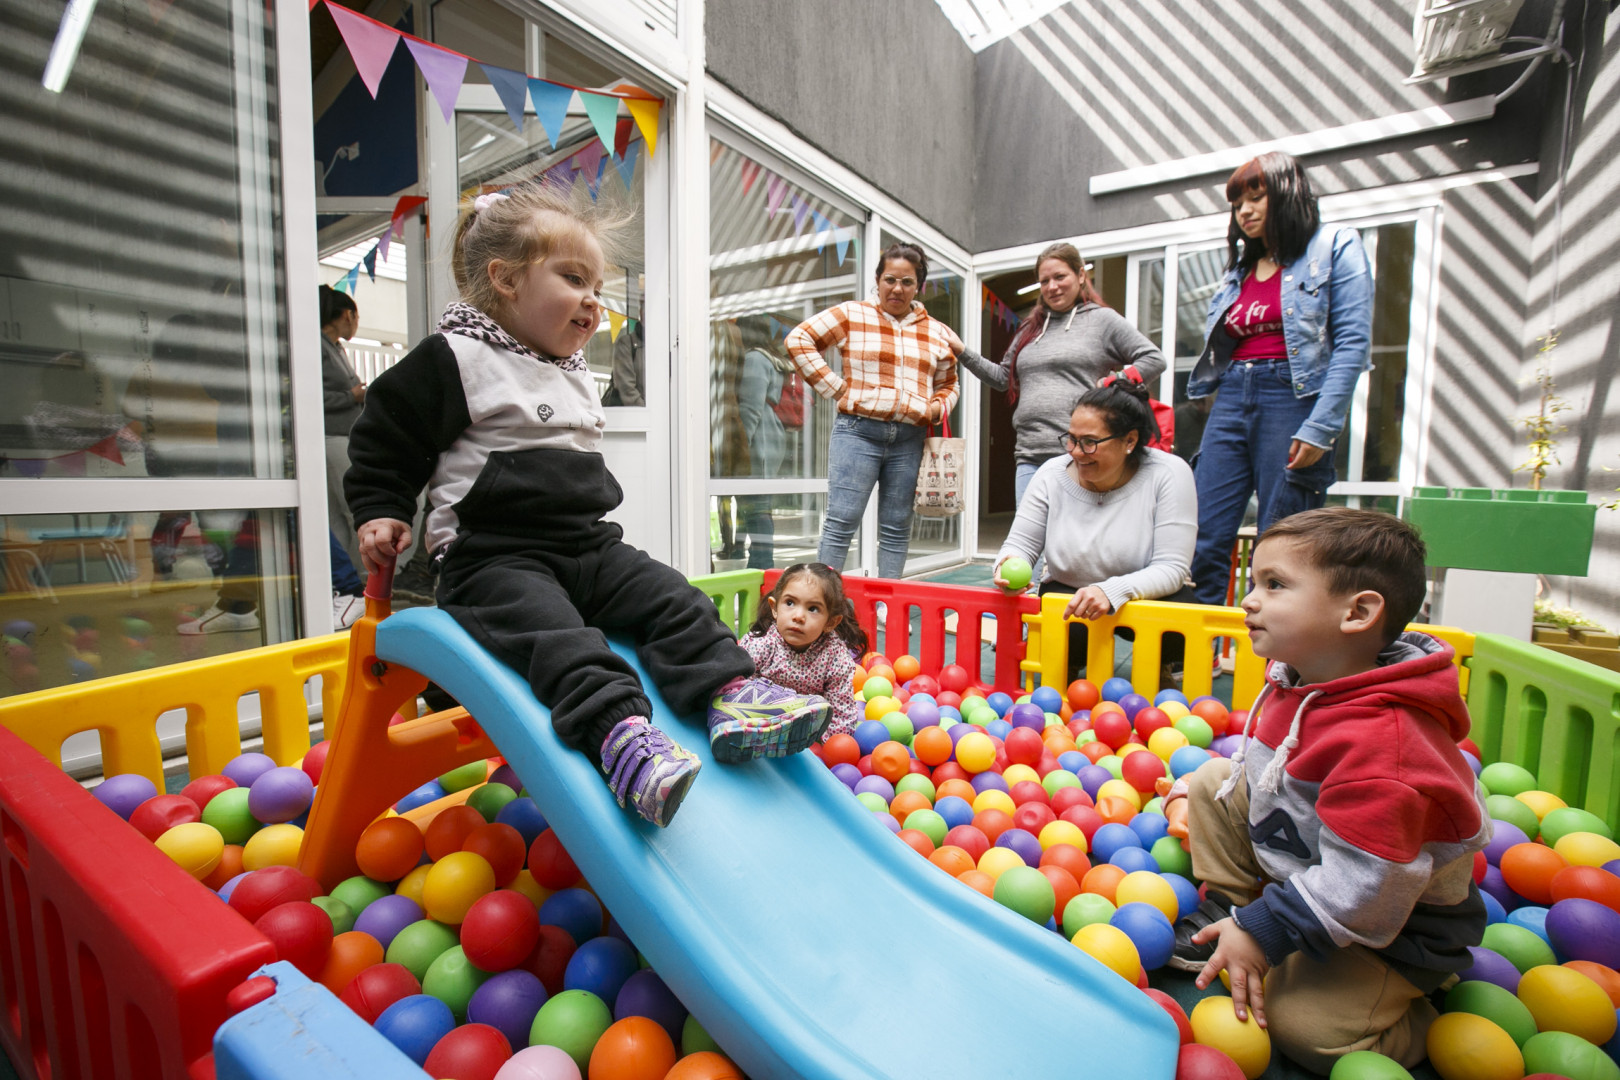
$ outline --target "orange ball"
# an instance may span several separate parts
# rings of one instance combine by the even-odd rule
[[[1620,878],[1598,867],[1573,865],[1558,871],[1552,879],[1550,887],[1553,902],[1571,898],[1584,898],[1601,904],[1620,912]]]
[[[831,735],[823,745],[823,759],[829,767],[839,764],[856,764],[861,756],[860,748],[854,737],[846,733]]]
[[[1552,902],[1552,881],[1559,872],[1568,866],[1567,861],[1553,849],[1537,843],[1521,843],[1508,848],[1502,855],[1500,862],[1501,873],[1508,886],[1531,903],[1548,907]]]
[[[915,657],[908,654],[901,656],[894,661],[892,667],[896,676],[902,684],[911,680],[921,673],[920,661]]]
[[[431,859],[435,862],[454,852],[460,851],[468,835],[476,828],[486,823],[482,813],[464,804],[450,807],[440,812],[427,827],[424,832],[425,848]]]
[[[398,881],[417,865],[425,847],[424,833],[414,822],[402,817],[389,817],[372,822],[363,832],[356,846],[356,861],[362,874],[376,881],[389,882]]]
[[[1067,688],[1066,697],[1068,704],[1075,710],[1093,709],[1101,699],[1100,689],[1093,683],[1085,679],[1079,679],[1072,682]]]
[[[893,668],[888,663],[880,662],[868,668],[866,673],[870,679],[879,677],[887,679],[893,685],[898,685]]]
[[[916,791],[904,791],[897,794],[890,804],[890,813],[899,821],[903,823],[910,814],[918,810],[930,809],[933,805],[923,793]]]
[[[744,1080],[743,1075],[732,1062],[719,1053],[708,1051],[699,1051],[680,1059],[662,1080]]]
[[[948,796],[953,796],[961,798],[971,804],[978,793],[967,780],[951,779],[939,784],[936,790],[936,802]]]
[[[977,813],[971,823],[982,832],[993,845],[1001,834],[1014,825],[1012,817],[1004,811],[996,809],[987,809]]]
[[[954,877],[958,877],[964,872],[975,869],[975,864],[971,856],[963,849],[957,846],[948,844],[939,847],[928,857],[929,861]]]
[[[1093,866],[1081,880],[1081,891],[1102,896],[1111,903],[1116,903],[1116,889],[1126,875],[1126,871],[1115,865],[1106,863]]]
[[[944,728],[935,726],[924,728],[914,736],[912,747],[916,754],[918,760],[931,767],[940,765],[951,758],[954,748],[951,737]]]
[[[1047,864],[1043,863],[1038,869],[1051,883],[1056,900],[1054,911],[1061,915],[1069,901],[1080,892],[1079,882],[1068,869],[1054,864]]]
[[[1077,845],[1061,843],[1052,845],[1042,853],[1039,863],[1040,868],[1055,866],[1066,870],[1079,883],[1093,867],[1088,857]]]
[[[1128,824],[1137,815],[1137,808],[1133,807],[1126,799],[1118,796],[1105,796],[1097,801],[1096,810],[1105,823],[1113,823]]]
[[[1069,734],[1065,728],[1059,725],[1053,725],[1045,729],[1042,733],[1042,740],[1046,750],[1055,758],[1065,752],[1077,749],[1073,736]]]
[[[484,857],[490,864],[495,876],[497,887],[504,888],[512,882],[523,868],[527,853],[527,846],[517,829],[504,823],[489,823],[475,828],[468,836],[461,850],[475,853]]]
[[[677,1054],[671,1037],[662,1025],[647,1017],[628,1016],[611,1025],[602,1035],[591,1052],[588,1071],[588,1080],[662,1080],[677,1063]]]
[[[1191,714],[1202,718],[1209,724],[1214,735],[1218,736],[1225,733],[1228,721],[1229,712],[1226,706],[1217,700],[1203,700],[1193,705],[1190,710]]]
[[[223,848],[220,860],[214,869],[201,880],[204,885],[216,891],[232,878],[243,872],[243,855],[244,849],[242,845],[225,844]]]
[[[1123,707],[1116,702],[1110,701],[1102,701],[1090,707],[1093,720],[1098,716],[1109,712],[1113,712],[1123,715],[1127,715]]]
[[[871,759],[872,772],[892,784],[896,783],[909,772],[911,759],[906,747],[896,741],[891,740],[880,744],[872,750]]]
[[[1099,740],[1076,745],[1078,750],[1092,764],[1096,764],[1103,758],[1113,753],[1112,749]]]
[[[852,689],[855,693],[859,694],[868,676],[866,670],[862,667],[857,666],[852,673]]]
[[[873,664],[882,662],[886,662],[886,658],[881,653],[874,651],[868,651],[863,655],[860,666],[865,669],[870,669]]]
[[[1561,965],[1585,975],[1597,984],[1605,993],[1616,1008],[1620,1008],[1620,974],[1613,969],[1595,962],[1579,960],[1570,960]]]
[[[365,932],[350,931],[334,937],[324,965],[317,980],[334,994],[340,996],[357,974],[364,969],[384,962],[385,951],[380,942]]]
[[[919,854],[926,858],[930,858],[934,854],[935,848],[931,838],[926,834],[916,829],[902,829],[898,835],[900,839]]]
[[[993,900],[995,881],[989,874],[975,868],[964,872],[957,876],[957,880],[965,884]]]

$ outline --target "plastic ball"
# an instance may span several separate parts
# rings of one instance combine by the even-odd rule
[[[233,878],[244,873],[242,865],[242,848],[237,845],[222,844],[220,859],[213,870],[200,879],[204,885],[217,891]]]
[[[1598,868],[1615,859],[1620,859],[1620,844],[1607,837],[1592,831],[1566,831],[1555,841],[1550,838],[1548,830],[1544,824],[1542,836],[1547,843],[1552,844],[1555,851],[1571,865]],[[1565,811],[1555,811],[1549,819],[1560,813]],[[1585,811],[1567,811],[1577,813]]]
[[[647,968],[633,973],[621,989],[613,1005],[613,1011],[616,1021],[632,1016],[645,1017],[659,1024],[667,1031],[673,1041],[678,1041],[688,1013],[686,1008],[656,973]]]
[[[157,795],[156,785],[147,777],[137,774],[116,774],[103,781],[90,791],[97,799],[124,819],[129,820],[137,808]]]
[[[395,1002],[420,993],[420,981],[407,969],[399,964],[386,962],[363,970],[354,978],[340,996],[342,1002],[369,1024],[374,1024],[382,1013]]]
[[[411,821],[398,817],[378,819],[366,827],[356,845],[356,862],[362,874],[371,879],[379,881],[398,881],[417,866],[425,849],[425,842],[421,829]]]
[[[989,735],[979,732],[966,734],[956,745],[955,754],[957,762],[970,773],[982,773],[994,764],[996,755],[996,748]]]
[[[1142,967],[1150,971],[1160,968],[1169,960],[1175,944],[1175,934],[1170,920],[1161,909],[1151,904],[1140,902],[1122,902],[1110,920],[1111,925],[1123,931],[1136,947]]]
[[[1117,909],[1111,901],[1096,894],[1082,892],[1070,899],[1061,912],[1061,925],[1063,934],[1072,940],[1077,932],[1083,927],[1095,924],[1108,924]]]
[[[1339,1058],[1335,1063],[1329,1076],[1329,1080],[1412,1080],[1411,1074],[1397,1062],[1387,1056],[1371,1051],[1354,1051]]]
[[[537,911],[526,897],[512,890],[499,890],[483,896],[474,902],[461,923],[460,939],[468,960],[485,972],[502,972],[517,967],[533,950],[539,941],[540,925]]]
[[[491,976],[477,968],[468,961],[461,946],[452,946],[434,959],[422,979],[423,992],[438,998],[446,1003],[459,1020],[466,1019],[466,1011],[474,994]]]
[[[616,1021],[600,1037],[591,1054],[588,1073],[590,1080],[662,1080],[676,1064],[677,1054],[673,1041],[666,1030],[653,1020],[638,1016],[631,1016]]]
[[[1550,942],[1558,953],[1569,958],[1597,963],[1613,969],[1620,969],[1620,913],[1596,901],[1580,898],[1570,898],[1556,902],[1546,917],[1545,928]]]
[[[278,959],[288,961],[309,978],[317,979],[324,965],[333,940],[333,924],[324,911],[307,901],[292,901],[275,906],[255,920],[254,925],[275,947]]]
[[[228,904],[250,922],[255,922],[272,908],[293,901],[308,901],[320,893],[320,883],[292,868],[277,866],[246,874],[233,889]]]
[[[1156,872],[1139,871],[1127,874],[1115,887],[1115,901],[1121,908],[1132,903],[1142,903],[1157,909],[1172,923],[1179,917],[1180,903],[1175,889],[1170,882]]]
[[[401,930],[424,917],[421,907],[408,897],[392,894],[371,901],[355,919],[354,928],[376,938],[386,951]]]
[[[263,774],[277,768],[276,761],[262,753],[251,752],[238,755],[221,770],[222,774],[232,779],[239,787],[248,788]]]
[[[409,793],[395,804],[393,809],[402,814],[414,809],[430,804],[444,797],[447,793],[435,779],[420,786]]]
[[[1447,992],[1444,1001],[1445,1013],[1465,1012],[1480,1016],[1494,1023],[1507,1033],[1521,1049],[1525,1042],[1537,1032],[1536,1022],[1529,1009],[1515,994],[1492,982],[1471,979],[1460,983]]]
[[[893,684],[886,677],[870,676],[863,683],[861,695],[868,704],[879,698],[891,698],[894,690]]]
[[[201,809],[191,800],[181,795],[160,794],[148,799],[135,808],[128,818],[130,824],[148,840],[154,842],[167,831],[177,826],[201,821]]]
[[[1178,1054],[1175,1080],[1244,1080],[1245,1074],[1235,1061],[1221,1050],[1195,1042],[1182,1045]]]
[[[1007,590],[1015,592],[1023,590],[1028,586],[1031,579],[1032,569],[1028,561],[1018,556],[1012,556],[1003,561],[1000,566],[1000,577],[1006,584],[1002,587]]]
[[[1616,1033],[1616,1011],[1607,994],[1596,982],[1578,971],[1557,965],[1542,965],[1524,972],[1518,991],[1518,997],[1528,1009],[1540,1031],[1565,1031],[1598,1045],[1607,1042]]]
[[[1028,864],[1019,853],[1008,847],[998,846],[989,849],[978,861],[976,869],[990,877],[995,882],[1006,871],[1016,868],[1027,868]]]
[[[1240,1022],[1235,1015],[1233,999],[1218,995],[1205,998],[1196,1004],[1189,1017],[1196,1041],[1219,1050],[1231,1057],[1249,1080],[1258,1080],[1268,1067],[1271,1056],[1270,1038],[1266,1031],[1258,1026],[1252,1014]]]
[[[497,888],[507,888],[525,866],[526,846],[520,833],[510,825],[492,822],[474,828],[464,841],[462,851],[480,856],[489,864],[494,875]]]
[[[1554,846],[1566,836],[1575,833],[1589,833],[1607,840],[1614,840],[1613,830],[1601,817],[1583,809],[1572,807],[1565,807],[1549,811],[1541,821],[1542,836],[1546,843]]]
[[[424,979],[435,961],[446,952],[458,946],[455,928],[427,919],[423,919],[407,925],[396,934],[386,950],[385,958],[388,963],[401,965],[420,981]]]
[[[1505,795],[1489,795],[1487,799],[1487,811],[1493,819],[1510,823],[1518,828],[1524,835],[1527,841],[1533,840],[1539,835],[1540,821],[1535,812],[1516,798]]]
[[[270,825],[293,821],[310,808],[314,792],[314,783],[301,768],[277,767],[266,771],[254,780],[249,789],[249,809],[256,820]]]
[[[1504,922],[1487,926],[1484,933],[1482,945],[1506,958],[1521,974],[1536,966],[1556,964],[1556,960],[1549,944],[1534,932],[1523,927]]]
[[[422,994],[414,994],[399,999],[385,1009],[377,1018],[373,1026],[386,1039],[419,1066],[425,1063],[434,1046],[456,1026],[456,1020],[449,1007],[437,998]]]
[[[1581,960],[1570,960],[1564,962],[1563,966],[1579,972],[1591,979],[1601,987],[1616,1006],[1620,1009],[1620,972],[1605,965]]]
[[[431,919],[450,925],[459,925],[475,902],[495,889],[496,881],[493,870],[487,860],[475,853],[458,851],[447,855],[435,862],[428,873],[423,892],[423,908]]]
[[[222,775],[216,774],[199,777],[192,780],[183,788],[180,794],[196,805],[200,811],[205,808],[210,800],[220,792],[237,786],[234,780]]]
[[[712,1051],[701,1051],[683,1056],[665,1076],[664,1080],[744,1080],[743,1075],[733,1063],[722,1054]]]
[[[486,823],[493,823],[502,809],[517,798],[517,791],[512,787],[505,784],[491,781],[476,788],[467,800],[466,805],[480,813]]]
[[[348,931],[336,933],[317,980],[335,995],[340,995],[360,972],[370,967],[384,962],[385,954],[381,944],[364,932]]]
[[[1486,1018],[1466,1012],[1454,1012],[1441,1015],[1431,1026],[1427,1036],[1427,1049],[1432,1065],[1443,1077],[1467,1080],[1516,1080],[1524,1075],[1524,1059],[1519,1047],[1505,1030]]]
[[[966,853],[975,864],[992,845],[992,841],[984,832],[974,825],[970,823],[953,827],[946,834],[943,846],[954,846]]]
[[[588,1068],[591,1053],[596,1044],[613,1022],[608,1007],[594,995],[582,990],[566,990],[551,997],[541,1008],[533,1021],[529,1035],[529,1044],[555,1046],[569,1054],[582,1070]]]
[[[1620,1077],[1620,1069],[1603,1049],[1567,1032],[1559,1031],[1544,1031],[1528,1040],[1524,1048],[1524,1068],[1543,1074],[1575,1080],[1615,1080]]]
[[[563,982],[567,966],[577,948],[573,937],[563,928],[542,923],[539,940],[535,948],[523,962],[522,967],[539,977],[549,996],[555,996],[563,991]]]
[[[325,762],[331,747],[331,741],[325,739],[313,744],[300,761],[298,767],[304,771],[313,784],[319,785]]]
[[[1109,822],[1098,829],[1091,839],[1091,853],[1096,861],[1109,861],[1118,850],[1128,847],[1142,848],[1140,836],[1127,825]]]
[[[516,1052],[502,1067],[494,1080],[583,1080],[579,1067],[567,1053],[554,1046],[530,1046]],[[522,1041],[527,1041],[527,1033]]]
[[[1027,866],[1013,866],[997,876],[993,898],[1000,904],[1040,925],[1044,925],[1053,915],[1055,903],[1055,892],[1050,881],[1039,869]]]
[[[1093,866],[1081,880],[1082,890],[1088,893],[1095,893],[1104,897],[1111,903],[1116,903],[1117,885],[1128,875],[1126,871],[1115,865],[1107,863]]]
[[[494,1080],[501,1068],[512,1055],[512,1048],[506,1037],[494,1028],[480,1024],[467,1024],[455,1029],[443,1037],[433,1048],[422,1067],[432,1077],[453,1080]]]
[[[1553,793],[1541,790],[1522,791],[1514,797],[1532,810],[1539,822],[1555,810],[1567,808],[1567,804],[1564,800]]]
[[[1134,944],[1125,932],[1110,924],[1097,922],[1081,926],[1071,938],[1071,943],[1132,984],[1136,983],[1142,972],[1141,961]]]
[[[436,815],[424,831],[424,844],[428,857],[436,862],[453,853],[461,851],[464,843],[474,829],[487,823],[482,815],[468,806],[461,805],[448,808]]]
[[[257,870],[272,866],[296,866],[303,840],[303,829],[291,824],[274,824],[261,829],[248,838],[243,848],[243,867],[248,870]]]
[[[635,950],[623,941],[612,937],[600,937],[581,944],[568,963],[564,977],[564,990],[580,990],[589,992],[604,1002],[615,1001],[625,983],[638,968]]]
[[[1468,950],[1473,962],[1466,973],[1469,980],[1481,980],[1491,982],[1515,994],[1522,976],[1518,968],[1505,957],[1491,949],[1483,946],[1469,946]]]
[[[243,845],[260,827],[260,822],[252,816],[249,806],[249,791],[241,786],[218,792],[202,810],[202,821],[218,829],[226,843]]]
[[[1534,790],[1537,782],[1533,774],[1521,766],[1507,762],[1497,762],[1484,767],[1480,775],[1480,780],[1490,795],[1500,795],[1515,796],[1525,791]]]
[[[1501,855],[1500,867],[1504,881],[1517,893],[1532,903],[1545,906],[1552,902],[1551,883],[1554,876],[1568,865],[1565,859],[1554,850],[1543,845],[1527,843],[1511,847]]]

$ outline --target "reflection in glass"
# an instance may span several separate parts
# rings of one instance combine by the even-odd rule
[[[823,493],[712,496],[710,500],[710,535],[711,561],[715,572],[748,568],[780,568],[816,559],[827,496]],[[850,551],[859,550],[860,534],[858,529]]]

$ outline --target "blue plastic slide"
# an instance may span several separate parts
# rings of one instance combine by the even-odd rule
[[[414,608],[391,616],[377,627],[377,655],[430,677],[464,705],[500,748],[589,882],[637,947],[718,1043],[754,1080],[892,1078],[1167,1080],[1174,1075],[1178,1042],[1174,1023],[1156,1003],[1069,943],[951,879],[898,841],[811,754],[725,766],[712,760],[702,716],[674,717],[627,646],[614,645],[637,670],[654,704],[656,722],[704,762],[671,827],[661,830],[618,806],[591,759],[562,745],[524,680],[484,651],[442,611]]]

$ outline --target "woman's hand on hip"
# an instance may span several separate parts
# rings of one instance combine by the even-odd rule
[[[1093,620],[1112,613],[1113,605],[1104,592],[1096,585],[1085,587],[1076,593],[1064,610],[1064,618],[1077,617],[1088,620]]]
[[[1295,439],[1291,441],[1287,469],[1299,469],[1308,467],[1316,463],[1328,451],[1324,448]]]

